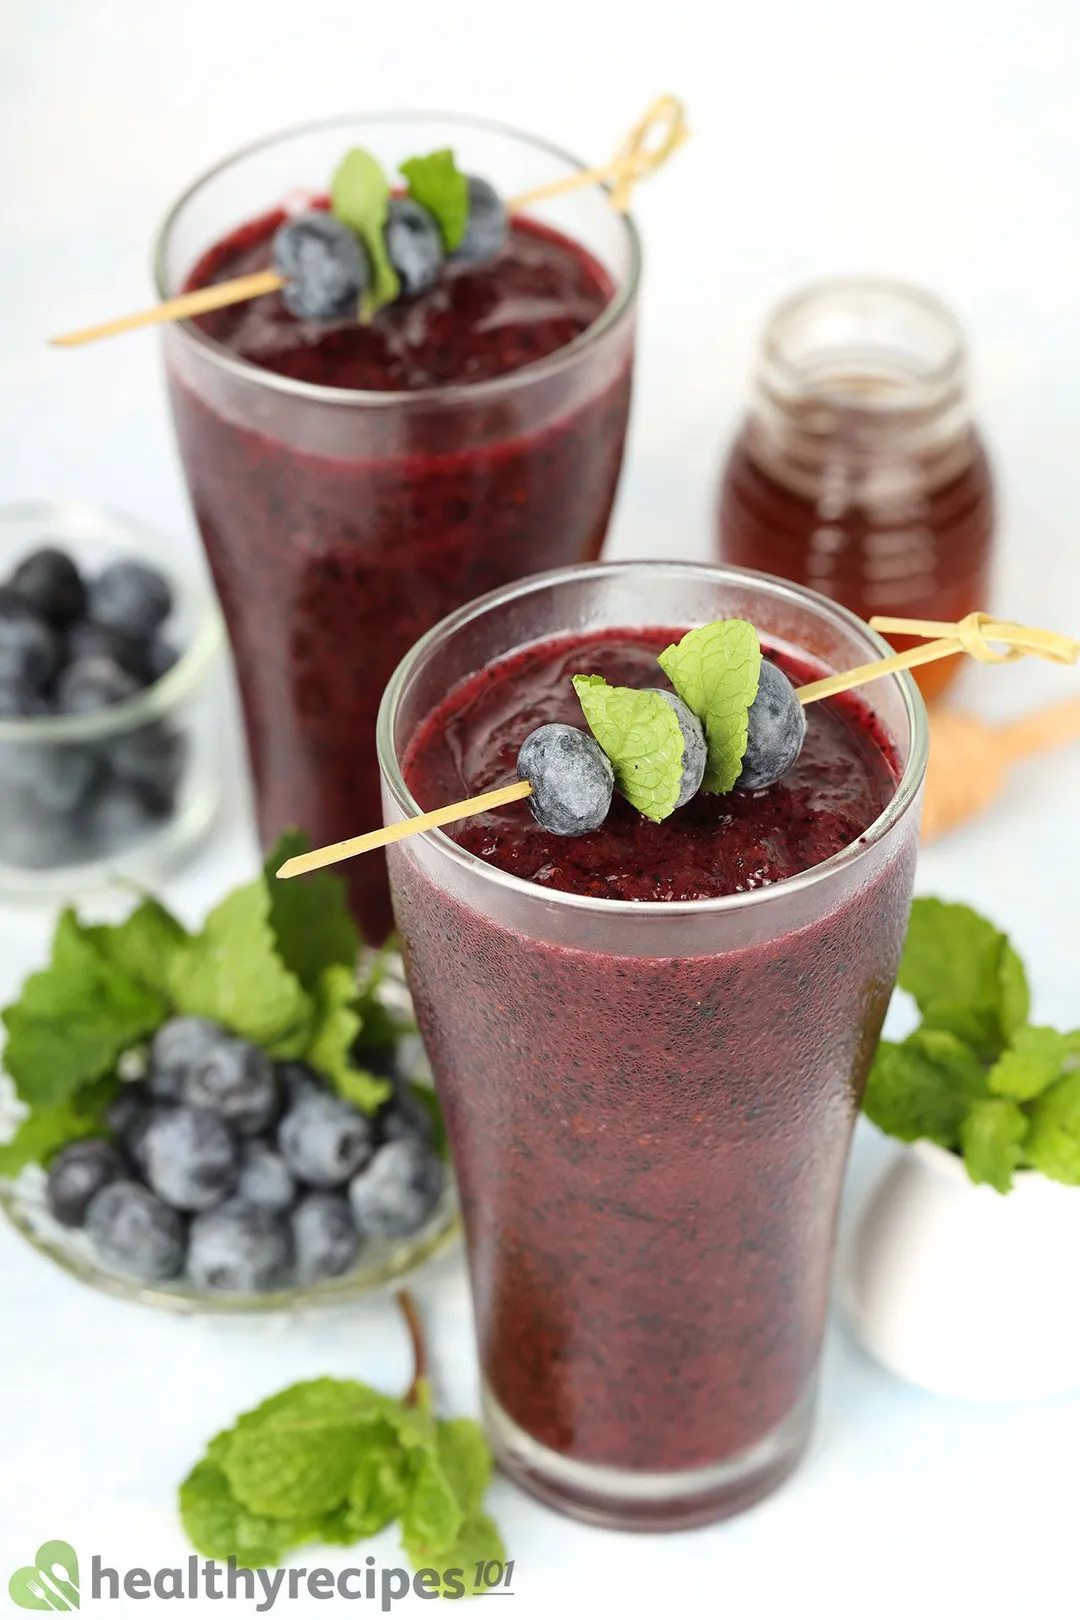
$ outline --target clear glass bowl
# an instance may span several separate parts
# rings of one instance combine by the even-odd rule
[[[185,558],[168,538],[129,517],[78,503],[25,503],[0,509],[0,577],[5,579],[23,557],[43,544],[63,547],[88,576],[119,559],[142,560],[162,571],[171,584],[175,603],[166,628],[181,655],[164,676],[131,698],[94,714],[0,718],[0,895],[7,899],[73,898],[123,879],[146,886],[177,865],[210,830],[219,806],[223,778],[224,630],[215,595],[195,555]],[[132,772],[153,774],[148,789],[132,787]]]
[[[104,1263],[83,1231],[65,1227],[53,1218],[45,1198],[46,1172],[38,1165],[28,1165],[10,1181],[0,1177],[0,1210],[35,1249],[76,1279],[112,1296],[182,1314],[258,1314],[339,1305],[386,1287],[454,1243],[460,1234],[458,1199],[452,1171],[447,1156],[445,1190],[421,1229],[401,1239],[364,1241],[356,1267],[343,1276],[308,1286],[292,1285],[258,1294],[213,1294],[201,1291],[182,1278],[160,1283],[138,1282]],[[420,1084],[431,1086],[431,1072],[419,1037],[405,1037],[409,1053],[399,1055],[399,1065]],[[392,965],[383,994],[411,1012],[411,1004],[398,963]],[[0,1073],[0,1087],[9,1084]]]

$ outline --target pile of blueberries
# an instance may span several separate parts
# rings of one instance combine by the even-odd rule
[[[137,561],[119,559],[88,580],[66,550],[45,544],[24,558],[0,587],[0,719],[9,720],[91,715],[131,698],[161,678],[177,662],[178,650],[164,628],[173,607],[171,587],[159,570]],[[163,721],[153,721],[93,744],[10,741],[0,749],[0,860],[31,869],[55,868],[120,852],[148,834],[173,811],[186,759],[186,736]]]
[[[283,223],[274,235],[273,250],[275,269],[288,280],[281,294],[287,309],[297,318],[330,320],[355,317],[361,295],[371,287],[374,278],[370,258],[358,234],[331,213],[316,209]],[[391,197],[384,232],[385,252],[398,278],[400,298],[416,298],[436,284],[447,256],[441,230],[433,215],[411,196]],[[509,227],[506,206],[488,181],[467,175],[468,211],[464,237],[449,257],[458,264],[473,265],[490,261],[500,253]]]
[[[110,1137],[83,1138],[62,1149],[49,1164],[45,1196],[53,1216],[65,1226],[83,1228],[103,1263],[145,1283],[186,1277],[196,1289],[216,1294],[263,1293],[294,1283],[308,1285],[343,1275],[354,1266],[366,1240],[402,1238],[421,1229],[444,1191],[445,1169],[434,1143],[432,1116],[388,1060],[392,1095],[374,1118],[358,1112],[309,1067],[299,1062],[274,1062],[255,1044],[233,1037],[211,1020],[179,1016],[162,1025],[151,1045],[144,1079],[124,1082],[106,1117]]]

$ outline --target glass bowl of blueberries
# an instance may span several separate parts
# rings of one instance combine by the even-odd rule
[[[140,523],[77,503],[33,503],[0,509],[0,893],[6,898],[73,896],[120,877],[146,884],[176,864],[210,829],[219,803],[224,632],[214,593],[194,561],[182,568],[174,546]]]
[[[11,1180],[0,1179],[0,1207],[32,1246],[75,1278],[112,1295],[180,1313],[252,1314],[340,1304],[385,1287],[454,1242],[459,1229],[458,1206],[440,1114],[422,1044],[415,1034],[398,1035],[380,1054],[366,1048],[361,1061],[383,1072],[390,1093],[374,1115],[362,1113],[302,1061],[272,1061],[262,1050],[202,1018],[176,1017],[163,1024],[145,1048],[132,1051],[101,1131],[72,1141],[42,1164],[28,1164]],[[379,995],[407,1017],[409,1006],[403,979],[389,972]]]

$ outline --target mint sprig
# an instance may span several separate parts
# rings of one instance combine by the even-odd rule
[[[1069,1185],[1080,1185],[1080,1036],[1026,1023],[1031,999],[1023,964],[1006,936],[971,908],[926,897],[914,901],[899,974],[899,986],[913,995],[923,1020],[904,1042],[880,1042],[862,1103],[867,1116],[883,1131],[905,1141],[924,1139],[961,1154],[971,1179],[1007,1193],[1017,1168],[1032,1168]]]
[[[753,625],[742,619],[727,619],[694,629],[659,654],[658,662],[677,693],[701,722],[709,752],[701,789],[715,794],[730,791],[739,775],[747,744],[749,710],[756,696],[762,655],[759,638]]]
[[[380,308],[396,299],[400,290],[400,283],[387,254],[384,235],[391,192],[387,174],[373,155],[361,148],[355,148],[347,152],[332,177],[330,194],[332,213],[357,233],[366,248],[372,269],[372,284],[361,296],[360,319],[367,320]]]
[[[307,847],[306,840],[294,832],[283,839],[256,880],[232,891],[211,911],[200,931],[192,934],[154,898],[142,897],[125,920],[117,925],[84,924],[70,908],[59,918],[49,966],[27,978],[20,995],[1,1015],[8,1035],[1,1062],[28,1112],[12,1141],[0,1145],[0,1174],[13,1175],[28,1162],[44,1163],[64,1143],[102,1130],[104,1114],[118,1087],[118,1068],[126,1054],[145,1045],[168,1017],[195,1013],[218,1021],[234,1035],[256,1042],[276,1058],[301,1058],[321,1073],[355,1106],[372,1113],[389,1095],[390,1085],[357,1060],[358,1049],[389,1046],[414,1027],[389,1007],[378,990],[386,958],[382,955],[361,975],[361,942],[345,904],[343,880],[327,874],[281,882],[272,875],[285,859]]]
[[[404,1291],[398,1297],[409,1328],[414,1357],[413,1379],[405,1395],[397,1399],[358,1381],[323,1378],[291,1386],[240,1417],[232,1428],[215,1437],[179,1489],[180,1516],[186,1533],[201,1555],[223,1561],[233,1556],[241,1567],[279,1564],[288,1551],[306,1542],[324,1540],[348,1546],[398,1521],[404,1549],[415,1569],[436,1570],[438,1589],[450,1597],[472,1589],[475,1564],[506,1557],[497,1529],[482,1509],[492,1470],[491,1454],[480,1426],[469,1419],[440,1420],[433,1412],[423,1332],[414,1302]]]
[[[672,813],[681,790],[685,741],[675,712],[658,692],[611,686],[600,675],[575,675],[572,681],[590,730],[612,764],[616,786],[625,798],[646,817],[658,823]]]
[[[426,155],[408,159],[399,166],[408,184],[409,193],[415,201],[430,212],[438,224],[447,252],[453,252],[463,240],[468,220],[469,198],[466,176],[458,170],[452,149],[443,148]]]

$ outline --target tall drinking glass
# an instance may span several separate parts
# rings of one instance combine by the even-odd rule
[[[903,771],[890,804],[861,838],[821,865],[771,886],[716,899],[673,903],[614,902],[536,886],[489,865],[434,831],[392,846],[390,880],[411,989],[443,1105],[462,1198],[488,1428],[499,1462],[530,1491],[565,1512],[618,1528],[690,1527],[741,1509],[770,1490],[795,1466],[810,1436],[839,1196],[858,1105],[896,975],[912,890],[927,742],[924,706],[906,673],[864,687],[866,705],[891,741]],[[846,610],[804,589],[738,568],[629,562],[558,570],[493,594],[442,622],[403,660],[384,695],[378,734],[387,821],[416,812],[398,762],[422,719],[460,678],[528,643],[592,628],[685,627],[735,615],[751,620],[769,642],[841,670],[885,654],[884,642]]]
[[[240,687],[261,838],[268,846],[286,825],[300,825],[317,845],[339,840],[378,820],[380,800],[373,739],[379,697],[397,662],[421,634],[458,605],[539,569],[600,555],[621,465],[630,398],[639,249],[633,224],[612,209],[603,190],[592,186],[529,208],[529,219],[572,243],[586,277],[601,277],[610,294],[605,308],[581,334],[555,352],[488,380],[386,392],[295,379],[250,362],[191,322],[164,328],[165,359],[174,421],[190,495],[226,619]],[[196,182],[170,212],[157,242],[156,277],[161,297],[177,294],[209,251],[249,222],[273,220],[299,191],[321,192],[347,148],[363,145],[392,173],[407,156],[449,146],[463,169],[486,177],[505,198],[578,171],[583,165],[545,142],[482,121],[428,115],[392,115],[333,120],[271,137],[233,156]],[[379,940],[391,925],[384,861],[378,856],[348,872],[354,910],[369,939]],[[512,320],[503,307],[491,319]]]

